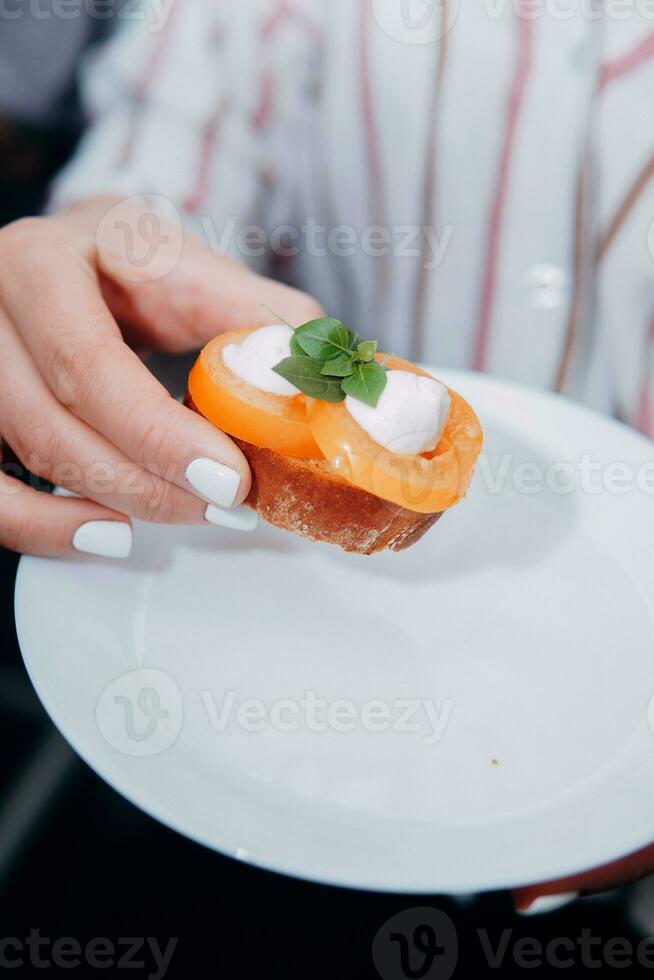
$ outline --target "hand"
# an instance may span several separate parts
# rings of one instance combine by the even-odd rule
[[[537,885],[526,886],[512,890],[513,901],[517,910],[523,912],[546,910],[553,905],[555,897],[586,895],[609,890],[632,882],[654,871],[654,843],[635,853],[597,868],[561,879],[554,880]],[[546,898],[552,901],[542,902],[538,900]]]
[[[271,322],[261,302],[298,324],[323,313],[316,302],[300,292],[257,276],[230,258],[216,256],[198,240],[135,205],[107,198],[88,200],[57,216],[21,220],[0,232],[0,434],[29,471],[78,495],[83,499],[41,493],[0,472],[0,546],[38,555],[63,555],[77,550],[123,558],[131,546],[130,516],[149,521],[203,525],[208,502],[217,505],[207,512],[213,523],[223,523],[220,508],[237,507],[249,493],[250,475],[244,455],[226,435],[175,401],[146,368],[135,350],[150,349],[178,352],[194,350],[223,329]],[[141,262],[134,254],[148,233],[155,245]],[[237,512],[230,511],[230,525],[238,525]]]

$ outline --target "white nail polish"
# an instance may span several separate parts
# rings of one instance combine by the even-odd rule
[[[127,558],[131,552],[132,544],[132,530],[130,525],[124,522],[114,521],[91,521],[80,526],[73,536],[72,543],[76,550],[97,556],[118,559]]]
[[[212,524],[236,530],[247,531],[251,531],[255,529],[258,523],[258,516],[256,512],[247,506],[242,506],[232,509],[224,509],[210,504],[205,511],[205,520]]]
[[[60,486],[55,486],[52,492],[54,496],[66,498],[76,498],[81,499],[80,495],[72,491]]]
[[[223,507],[232,507],[239,488],[240,477],[237,471],[219,462],[206,458],[197,458],[190,463],[186,470],[186,478],[194,489],[213,504]]]
[[[533,901],[526,909],[519,913],[524,916],[538,915],[553,912],[569,904],[579,897],[579,892],[576,891],[554,895],[540,896]]]

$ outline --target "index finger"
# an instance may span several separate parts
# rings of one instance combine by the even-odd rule
[[[95,273],[82,256],[69,249],[48,249],[28,266],[12,261],[12,275],[3,278],[3,299],[10,316],[42,375],[60,403],[100,433],[128,457],[152,473],[219,506],[228,507],[240,504],[250,491],[251,479],[246,458],[229,438],[205,420],[177,403],[124,343],[117,326],[100,294]]]
[[[211,247],[183,227],[172,205],[159,198],[157,208],[146,200],[103,198],[94,201],[87,201],[57,219],[78,233],[92,234],[102,286],[108,305],[116,317],[129,328],[130,338],[138,345],[176,352],[187,351],[201,346],[221,331],[244,326],[262,326],[272,321],[263,303],[295,326],[325,314],[315,299],[299,290],[256,274],[245,265]]]

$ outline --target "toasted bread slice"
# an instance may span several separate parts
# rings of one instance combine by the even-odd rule
[[[383,500],[353,486],[337,475],[326,460],[307,460],[290,457],[235,439],[248,460],[253,476],[253,484],[246,503],[268,522],[311,539],[337,544],[346,551],[369,555],[387,548],[399,552],[414,543],[437,521],[441,514],[423,514],[414,512]]]
[[[418,541],[442,515],[417,513],[381,499],[348,483],[334,471],[326,460],[307,460],[288,456],[233,438],[247,458],[252,472],[252,488],[245,503],[269,523],[311,539],[336,544],[348,552],[370,555],[387,548],[400,552]],[[184,404],[198,411],[188,394]]]

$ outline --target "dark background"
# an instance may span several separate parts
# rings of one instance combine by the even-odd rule
[[[23,944],[33,929],[50,942],[40,950],[41,959],[50,959],[54,940],[70,936],[82,945],[102,936],[125,952],[125,937],[155,937],[163,948],[171,937],[178,938],[168,977],[288,978],[449,977],[453,963],[451,946],[436,957],[432,971],[420,973],[423,958],[415,949],[407,971],[397,965],[397,942],[389,944],[383,925],[402,910],[430,906],[447,912],[458,934],[459,957],[456,974],[523,976],[527,967],[514,964],[512,953],[520,937],[534,937],[545,945],[553,937],[567,937],[576,942],[587,928],[603,945],[612,938],[625,937],[637,944],[642,934],[631,925],[629,891],[598,900],[585,900],[547,917],[523,918],[514,914],[508,894],[489,895],[458,902],[437,896],[380,895],[309,884],[253,869],[203,849],[153,821],[111,790],[71,752],[54,730],[32,692],[20,658],[13,622],[13,588],[17,557],[0,550],[0,726],[2,745],[0,780],[0,940],[13,937]],[[83,124],[74,84],[75,61],[61,71],[62,86],[40,117],[25,119],[9,107],[0,112],[0,225],[42,209],[48,182],[74,148]],[[12,971],[15,976],[41,975],[43,969],[72,976],[123,976],[123,968],[92,969],[88,964],[67,969],[34,965],[27,947],[21,954],[26,963]],[[476,930],[485,929],[496,947],[504,930],[510,930],[507,956],[500,969],[489,969]],[[40,69],[37,57],[21,61],[22,77],[16,77],[16,97]],[[155,970],[150,953],[137,951],[133,975],[146,976]],[[425,913],[409,913],[403,931],[410,942]],[[112,26],[91,24],[85,41],[92,41]],[[560,975],[561,967],[535,967],[539,975]],[[570,975],[586,970],[577,951]],[[380,930],[376,958],[373,963],[372,944]],[[18,954],[14,946],[4,950],[9,960]]]

